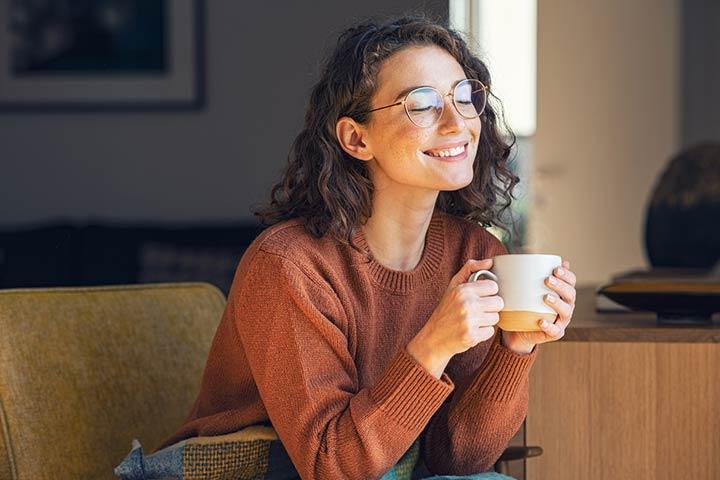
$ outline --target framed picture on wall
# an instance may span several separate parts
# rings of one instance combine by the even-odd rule
[[[43,111],[194,110],[204,106],[204,0],[9,0],[1,2],[0,24],[0,111]]]

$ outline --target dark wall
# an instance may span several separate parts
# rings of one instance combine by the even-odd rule
[[[682,141],[685,147],[697,142],[709,140],[720,141],[720,3],[716,0],[683,0],[682,5],[683,22],[682,73],[681,71],[683,104]]]
[[[354,2],[331,0],[300,2],[287,0],[271,2],[206,1],[207,106],[203,111],[188,113],[122,113],[0,114],[0,227],[62,218],[77,221],[92,219],[127,221],[206,222],[251,219],[250,205],[263,199],[284,165],[289,147],[301,124],[308,93],[317,76],[320,60],[343,27],[368,16],[423,11],[438,18],[447,18],[447,1],[377,0]],[[5,25],[5,12],[3,8],[0,20]]]

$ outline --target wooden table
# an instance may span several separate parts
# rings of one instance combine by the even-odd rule
[[[659,327],[655,315],[647,313],[599,314],[595,310],[595,288],[578,288],[578,299],[572,323],[561,341],[542,345],[530,377],[530,399],[526,424],[526,444],[542,446],[544,455],[527,461],[526,478],[531,480],[552,479],[720,479],[720,316],[714,315],[712,327]]]

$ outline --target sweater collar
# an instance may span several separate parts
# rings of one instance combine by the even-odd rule
[[[372,254],[362,229],[358,228],[354,235],[354,240],[357,246],[361,248],[368,258],[362,263],[377,285],[395,294],[408,294],[417,286],[423,284],[435,274],[440,264],[444,254],[444,248],[445,226],[444,215],[437,207],[433,212],[425,238],[425,243],[422,255],[418,265],[411,271],[399,271],[388,268],[377,261]]]

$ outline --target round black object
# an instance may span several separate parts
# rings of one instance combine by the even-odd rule
[[[713,268],[720,258],[720,143],[707,143],[692,147],[678,154],[671,160],[654,189],[647,212],[645,228],[645,240],[648,258],[653,267],[704,268]]]

